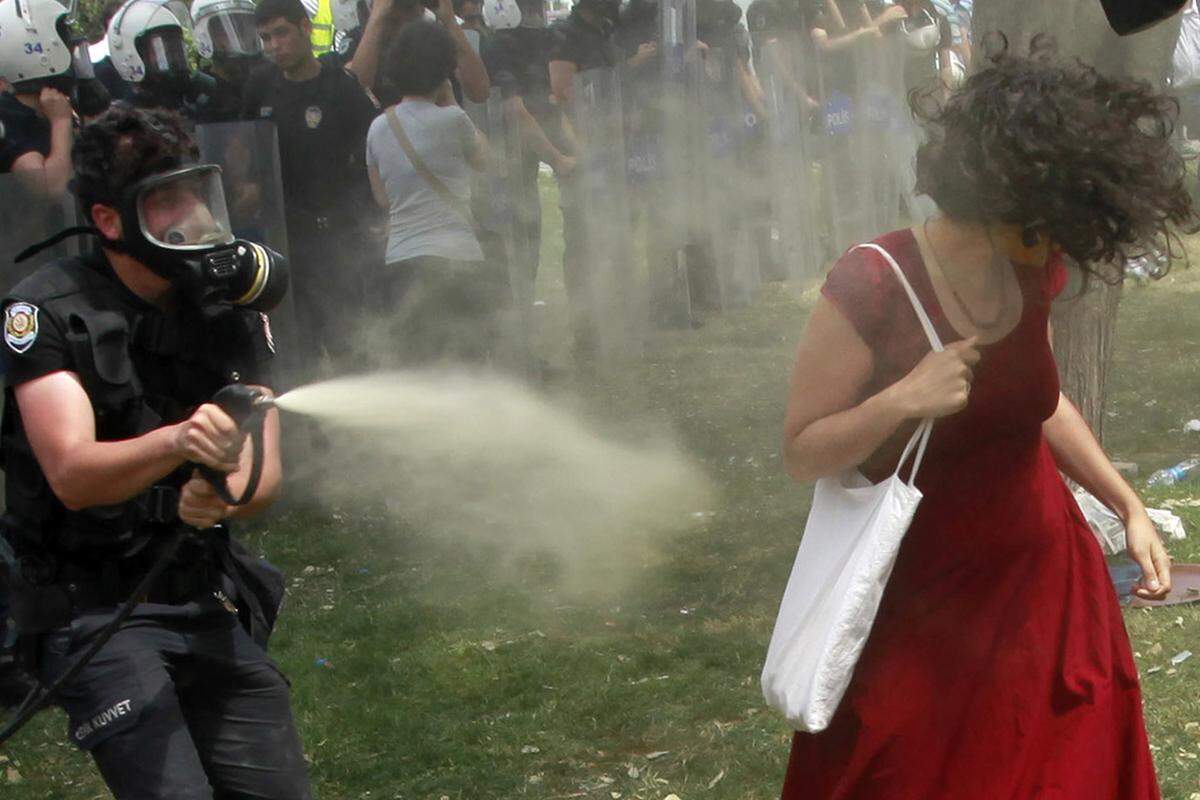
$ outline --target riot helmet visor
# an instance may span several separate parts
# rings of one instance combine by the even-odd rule
[[[190,67],[181,28],[173,26],[152,29],[139,36],[136,43],[138,54],[144,63],[147,76],[158,74],[190,74]]]
[[[255,56],[261,53],[261,40],[257,33],[254,14],[243,11],[231,11],[215,14],[204,22],[212,42],[214,57],[246,57]]]
[[[200,165],[177,170],[147,179],[138,189],[136,201],[137,219],[143,235],[151,244],[170,250],[181,252],[204,250],[233,243],[234,239],[224,196],[219,167],[212,165]]]

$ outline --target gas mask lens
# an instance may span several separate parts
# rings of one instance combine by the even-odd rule
[[[211,164],[170,173],[142,188],[137,197],[138,220],[145,238],[152,243],[167,249],[180,251],[203,250],[231,244],[234,240],[224,197],[219,168]]]
[[[261,52],[261,40],[258,35],[253,14],[245,12],[228,12],[215,15],[207,21],[208,32],[213,44],[213,54],[217,57],[255,56]]]
[[[137,38],[137,51],[144,63],[147,75],[162,74],[190,74],[190,69],[186,49],[180,28],[174,27],[151,29]]]

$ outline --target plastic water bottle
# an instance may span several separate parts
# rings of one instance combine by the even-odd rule
[[[1193,458],[1182,462],[1170,468],[1157,471],[1150,476],[1147,482],[1147,486],[1170,486],[1183,481],[1200,465],[1200,458]]]

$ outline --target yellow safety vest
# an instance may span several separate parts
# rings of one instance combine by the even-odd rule
[[[319,0],[317,11],[311,20],[312,27],[311,44],[314,55],[319,57],[332,51],[334,43],[334,32],[332,6],[332,0]]]

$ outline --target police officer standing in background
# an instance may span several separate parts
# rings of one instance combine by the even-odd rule
[[[577,142],[573,128],[570,124],[574,103],[574,78],[577,73],[593,69],[616,67],[620,60],[614,36],[620,5],[614,0],[577,0],[569,16],[556,22],[551,29],[553,36],[549,64],[551,90],[556,104],[566,112],[568,152],[582,158],[587,144]],[[564,280],[574,317],[574,354],[577,362],[587,364],[596,354],[598,345],[595,321],[591,319],[584,294],[587,283],[586,262],[585,219],[578,174],[559,179],[560,208],[562,212],[564,245],[563,264]]]
[[[300,0],[261,0],[256,11],[256,26],[270,64],[253,73],[246,83],[243,99],[243,117],[275,121],[278,133],[282,183],[286,198],[286,223],[292,270],[292,293],[297,319],[302,321],[299,354],[302,360],[319,358],[323,349],[330,357],[335,368],[345,368],[352,352],[348,321],[355,318],[365,302],[363,290],[364,260],[382,260],[382,243],[367,230],[379,215],[371,199],[365,163],[365,144],[368,127],[379,112],[371,97],[332,52],[317,59],[310,46],[311,24]]]
[[[199,107],[196,122],[201,123],[234,121],[241,118],[243,88],[251,73],[264,64],[261,42],[256,31],[254,0],[194,0],[191,7],[193,37],[198,55],[208,61],[208,66],[200,71],[212,82],[205,92],[208,100]]]
[[[62,258],[39,269],[8,292],[2,304],[6,364],[2,452],[7,477],[3,537],[17,558],[15,591],[26,614],[18,615],[23,635],[34,636],[42,685],[53,685],[117,616],[113,609],[129,601],[133,613],[56,696],[69,718],[69,739],[92,756],[115,798],[182,800],[218,797],[309,798],[306,764],[289,705],[287,682],[263,650],[279,597],[253,589],[237,565],[257,565],[283,579],[265,563],[250,558],[230,539],[226,519],[254,513],[274,502],[281,484],[278,422],[272,410],[261,428],[260,479],[250,467],[255,450],[232,418],[208,400],[231,380],[264,385],[271,351],[265,315],[230,302],[244,293],[217,284],[198,260],[212,255],[244,277],[263,277],[261,260],[243,276],[244,255],[257,250],[247,243],[234,243],[229,230],[216,167],[192,165],[196,150],[177,116],[118,105],[79,132],[73,155],[75,193],[101,245],[88,256]],[[249,503],[232,507],[200,476],[196,464],[222,473],[228,490]],[[277,299],[283,290],[272,280],[258,297]],[[142,588],[154,565],[167,565],[159,578]],[[277,261],[267,274],[287,272]]]

